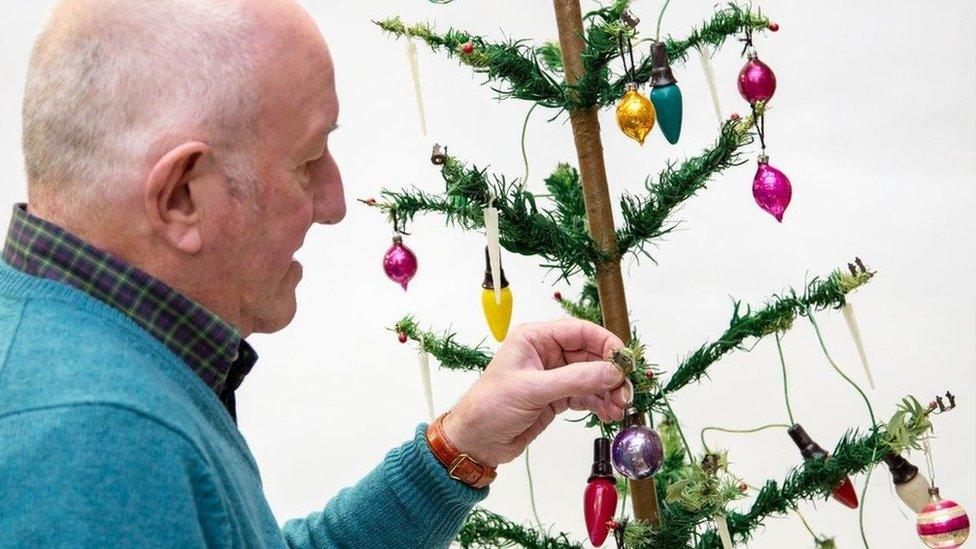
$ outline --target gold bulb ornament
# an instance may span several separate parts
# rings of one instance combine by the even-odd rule
[[[622,132],[642,145],[646,137],[654,127],[656,120],[656,112],[652,102],[638,91],[636,83],[627,83],[626,92],[617,107],[616,114],[617,121]]]
[[[490,262],[486,256],[486,267],[485,276],[482,286],[482,303],[484,314],[490,330],[496,341],[501,342],[506,338],[511,322],[513,306],[513,296],[503,269],[500,269],[500,287],[497,294],[494,287],[494,279]]]

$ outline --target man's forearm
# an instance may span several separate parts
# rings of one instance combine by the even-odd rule
[[[488,489],[474,490],[450,478],[444,468],[431,453],[425,442],[424,433],[425,426],[420,426],[412,440],[390,452],[378,467],[353,487],[344,489],[328,503],[323,511],[314,513],[303,519],[292,520],[284,525],[283,534],[292,548],[360,547],[447,547],[472,507],[487,496]]]

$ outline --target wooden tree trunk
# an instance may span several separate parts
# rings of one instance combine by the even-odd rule
[[[597,245],[611,259],[596,266],[599,294],[605,327],[626,342],[630,340],[631,332],[618,252],[603,152],[597,107],[570,113],[582,182],[590,234]],[[585,72],[581,55],[585,47],[580,0],[553,0],[567,84],[573,85]],[[654,479],[650,478],[639,481],[630,481],[635,518],[656,524],[660,521]]]

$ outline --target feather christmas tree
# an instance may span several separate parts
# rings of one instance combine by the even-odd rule
[[[720,125],[717,137],[696,156],[670,164],[655,178],[648,178],[644,192],[620,197],[621,225],[615,224],[597,115],[647,86],[659,88],[654,106],[673,110],[663,131],[671,142],[677,141],[682,117],[680,97],[663,98],[660,89],[675,86],[671,68],[680,68],[694,51],[707,61],[707,53],[738,39],[746,43],[752,63],[754,36],[780,28],[762,13],[733,3],[720,8],[683,38],[660,37],[660,18],[651,54],[634,56],[633,42],[640,38],[640,22],[628,11],[630,0],[615,0],[583,14],[578,0],[553,0],[559,42],[497,41],[461,29],[438,30],[428,23],[409,24],[396,17],[375,23],[397,38],[421,42],[483,76],[501,98],[521,100],[569,117],[575,140],[578,168],[563,163],[545,180],[546,194],[537,196],[526,189],[526,181],[492,173],[436,146],[433,159],[444,181],[444,192],[433,193],[414,188],[383,190],[380,197],[362,202],[386,214],[396,234],[405,234],[417,215],[437,214],[464,231],[482,231],[490,219],[490,244],[495,239],[505,253],[536,257],[568,283],[584,281],[577,300],[555,296],[567,314],[601,324],[628,343],[635,412],[628,419],[630,427],[654,426],[663,445],[651,478],[617,478],[633,506],[607,525],[618,547],[717,548],[748,541],[769,517],[795,514],[798,502],[825,498],[844,489],[845,504],[858,505],[847,478],[867,473],[887,458],[921,448],[932,427],[929,417],[938,411],[909,398],[899,404],[889,422],[876,421],[871,403],[857,384],[836,367],[824,344],[825,357],[866,401],[871,425],[852,428],[828,451],[811,442],[802,448],[804,458],[785,466],[780,480],[768,480],[753,490],[734,475],[722,450],[696,455],[688,444],[668,397],[704,379],[710,368],[729,353],[745,351],[763,337],[778,341],[804,317],[821,336],[814,316],[844,309],[849,294],[868,283],[874,274],[860,262],[813,279],[803,288],[773,295],[761,306],[752,307],[736,302],[727,329],[663,374],[643,359],[641,342],[631,326],[620,265],[626,255],[649,256],[650,246],[675,229],[674,212],[724,170],[745,163],[756,136],[761,144],[760,165],[765,157],[765,99],[750,102],[751,116],[733,116]],[[481,508],[470,516],[456,539],[462,547],[503,547],[560,548],[583,547],[566,535],[519,524]],[[460,344],[458,334],[422,328],[414,317],[405,317],[392,329],[449,370],[482,371],[492,359],[490,348]],[[602,437],[612,437],[623,428],[591,418],[585,425]],[[790,423],[759,428],[782,427],[793,433],[802,431],[789,409],[785,358],[783,378]],[[651,101],[639,102],[648,108],[645,136],[655,121]],[[817,546],[832,547],[832,540],[815,536]],[[712,116],[708,106],[699,108],[700,116]],[[605,465],[599,480],[607,485]]]

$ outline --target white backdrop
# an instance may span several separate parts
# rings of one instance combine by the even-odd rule
[[[853,297],[879,384],[871,396],[880,417],[888,417],[898,399],[911,392],[925,401],[949,388],[959,396],[960,409],[937,419],[936,464],[944,494],[976,512],[974,445],[976,294],[974,111],[974,8],[972,2],[828,2],[767,2],[765,7],[783,29],[758,39],[759,52],[778,75],[779,87],[767,125],[771,160],[792,178],[795,196],[782,226],[754,205],[750,190],[754,163],[730,170],[679,212],[683,226],[653,251],[657,262],[625,262],[632,316],[649,346],[651,360],[671,369],[687,352],[721,333],[730,316],[730,295],[752,304],[861,255],[880,275]],[[369,21],[400,13],[406,20],[430,19],[494,37],[554,39],[554,22],[549,2],[459,0],[443,7],[422,0],[369,2],[305,0],[330,41],[337,63],[343,127],[333,140],[351,203],[348,219],[338,227],[314,229],[299,257],[306,267],[297,320],[283,333],[252,338],[263,358],[239,394],[241,427],[258,459],[273,509],[282,520],[316,510],[332,495],[370,470],[389,448],[410,437],[425,413],[415,354],[385,329],[407,312],[440,329],[451,326],[472,344],[487,335],[479,303],[483,237],[444,228],[441,218],[420,219],[407,242],[420,256],[420,271],[408,294],[383,277],[379,260],[389,244],[390,231],[380,216],[351,200],[376,195],[381,187],[419,186],[436,191],[442,183],[427,158],[435,139],[470,161],[516,178],[523,172],[518,139],[527,103],[497,101],[469,70],[421,48],[421,62],[431,133],[421,137],[403,45],[380,33]],[[672,399],[694,446],[702,426],[746,427],[785,420],[774,344],[765,340],[751,353],[734,353],[712,369],[711,382],[689,388]],[[656,130],[643,150],[620,134],[609,111],[601,117],[612,191],[637,190],[670,159],[694,155],[715,137],[715,120],[696,57],[685,67],[675,69],[685,97],[685,125],[680,145],[671,148]],[[51,1],[0,0],[0,176],[0,204],[10,204],[26,196],[19,146],[19,112],[30,43]],[[830,448],[848,427],[868,424],[862,402],[829,368],[807,323],[800,322],[784,341],[792,376],[794,411],[817,440]],[[593,433],[559,420],[531,449],[541,519],[582,539],[581,494],[588,472]],[[745,437],[714,435],[714,444],[730,447],[734,471],[753,483],[780,477],[801,458],[783,431]],[[516,295],[516,322],[559,318],[551,293],[575,294],[530,259],[506,254],[505,265]],[[867,529],[875,547],[915,547],[914,518],[900,511],[884,468],[873,477],[866,508]],[[535,191],[558,161],[575,160],[568,123],[551,123],[540,109],[531,121],[527,142]],[[520,521],[531,518],[524,469],[520,461],[503,468],[485,506]],[[857,514],[831,501],[801,507],[818,531],[837,536],[841,548],[858,545]],[[725,112],[746,110],[733,80],[742,63],[736,42],[713,59]],[[820,316],[832,353],[855,379],[864,380],[842,318],[834,313]],[[750,546],[757,548],[813,546],[798,520],[776,518]],[[664,30],[678,36],[712,12],[712,2],[674,2]],[[434,372],[436,407],[447,409],[475,376]],[[637,2],[634,7],[649,33],[661,2]]]

